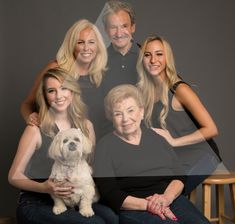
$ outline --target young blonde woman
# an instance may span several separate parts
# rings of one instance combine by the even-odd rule
[[[174,148],[182,162],[189,178],[185,186],[185,192],[190,193],[203,179],[214,171],[220,160],[213,151],[215,151],[219,157],[218,149],[215,143],[211,138],[218,134],[217,128],[212,118],[207,110],[191,87],[178,76],[176,71],[172,49],[167,41],[158,36],[153,36],[146,39],[140,52],[137,64],[137,68],[139,75],[139,81],[138,86],[143,93],[145,102],[145,122],[148,127],[154,127],[156,132],[164,137]]]
[[[95,144],[94,132],[92,124],[86,117],[86,107],[81,98],[81,91],[76,80],[71,77],[68,73],[61,69],[57,68],[55,69],[49,69],[44,75],[39,85],[37,93],[37,103],[39,106],[39,117],[40,127],[33,125],[27,125],[21,137],[15,157],[9,172],[9,182],[13,185],[21,190],[16,216],[18,224],[49,224],[53,223],[62,224],[66,223],[73,224],[96,224],[115,223],[116,216],[112,219],[113,212],[109,208],[97,203],[93,205],[95,215],[88,218],[83,216],[72,207],[60,215],[53,214],[53,201],[50,195],[55,195],[58,197],[69,197],[73,192],[73,186],[70,182],[65,184],[56,182],[49,178],[53,164],[53,160],[48,157],[48,149],[54,137],[59,131],[74,128],[80,128],[85,135]]]
[[[82,91],[82,97],[88,108],[88,114],[89,118],[93,124],[97,138],[99,138],[99,130],[103,120],[104,115],[103,108],[103,99],[100,88],[99,88],[103,78],[103,75],[106,69],[107,59],[107,53],[101,34],[95,25],[85,19],[81,19],[74,24],[67,32],[63,42],[56,56],[56,60],[49,63],[37,77],[31,90],[21,106],[21,113],[27,124],[34,125],[39,125],[38,118],[37,109],[35,106],[35,96],[40,82],[44,74],[48,69],[58,67],[62,68],[68,71],[70,75],[77,79]]]

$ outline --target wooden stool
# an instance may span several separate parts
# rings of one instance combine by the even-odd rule
[[[220,224],[224,224],[224,220],[226,219],[231,221],[235,224],[235,173],[230,173],[232,174],[223,174],[213,175],[209,177],[202,183],[203,202],[203,210],[204,214],[208,219],[208,220],[212,222],[216,222]],[[224,193],[224,185],[225,185],[228,184],[230,189],[231,202],[232,204],[233,217],[229,217],[225,214],[224,207],[224,200],[225,202]],[[212,218],[211,215],[211,203],[212,195],[211,197],[212,186],[215,185],[216,195],[216,199],[217,217]],[[193,199],[195,196],[195,191],[192,196]]]

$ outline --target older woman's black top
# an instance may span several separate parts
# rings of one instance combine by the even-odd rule
[[[101,195],[101,201],[111,207],[117,212],[119,212],[123,202],[128,195],[144,198],[155,193],[163,193],[170,182],[174,179],[178,179],[184,181],[184,173],[174,151],[168,143],[160,136],[150,129],[143,127],[141,139],[139,145],[130,144],[124,141],[114,134],[110,133],[101,139],[96,148],[94,168],[94,172],[95,180]]]

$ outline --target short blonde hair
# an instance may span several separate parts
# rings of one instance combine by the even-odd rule
[[[70,72],[70,73],[74,78],[78,79],[80,75],[76,73],[75,74],[76,63],[76,59],[74,56],[74,50],[78,40],[81,31],[87,28],[89,28],[93,30],[97,39],[97,49],[98,47],[97,53],[95,58],[92,62],[89,69],[90,81],[98,87],[101,84],[104,72],[106,71],[107,59],[107,53],[103,38],[100,32],[96,26],[87,20],[86,19],[82,19],[73,24],[73,25],[67,32],[65,36],[64,40],[56,56],[57,61],[59,66],[65,69]]]
[[[105,112],[107,119],[112,120],[113,110],[114,105],[128,98],[133,98],[136,102],[139,107],[142,108],[144,107],[144,103],[143,100],[142,95],[138,89],[134,85],[128,84],[121,84],[123,85],[119,85],[111,89],[106,96],[104,100]]]
[[[68,118],[72,124],[76,128],[80,128],[84,134],[88,137],[87,120],[87,108],[85,104],[81,98],[81,91],[78,83],[68,72],[63,69],[56,67],[58,68],[49,69],[44,75],[40,83],[36,96],[36,101],[39,107],[39,118],[41,129],[45,134],[51,137],[55,137],[56,131],[54,112],[48,103],[46,95],[46,82],[49,78],[53,78],[57,80],[66,88],[71,91],[73,96],[72,101],[68,108]]]

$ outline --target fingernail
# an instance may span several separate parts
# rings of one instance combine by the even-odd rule
[[[174,222],[175,221],[177,221],[179,220],[175,217],[173,217]]]

